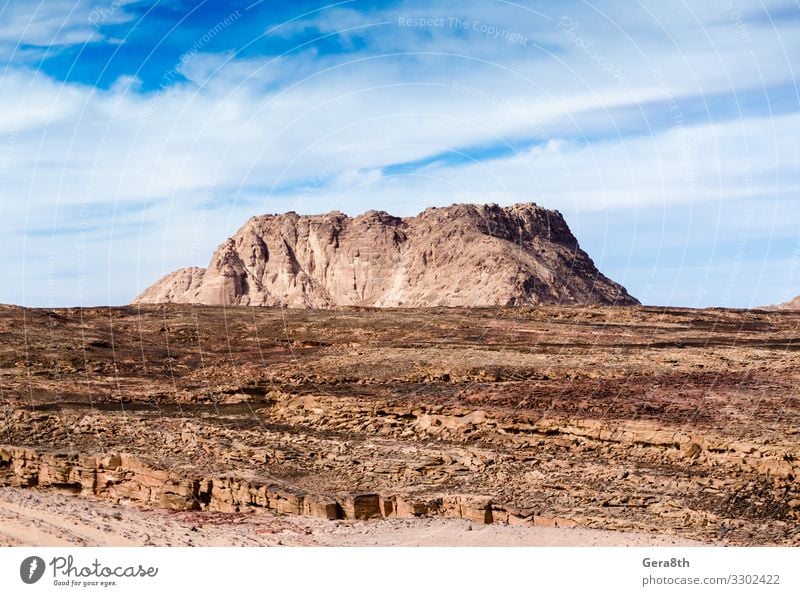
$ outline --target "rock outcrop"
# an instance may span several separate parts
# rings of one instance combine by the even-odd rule
[[[523,514],[493,504],[491,498],[471,495],[451,495],[424,497],[402,494],[351,493],[332,496],[316,495],[279,483],[262,480],[227,477],[186,477],[186,471],[177,472],[156,469],[137,458],[123,453],[99,456],[4,446],[0,446],[0,485],[52,490],[68,494],[98,497],[181,510],[196,509],[234,513],[250,508],[263,508],[279,513],[317,517],[325,519],[357,519],[362,520],[430,515],[465,519],[480,523],[493,523],[495,516],[507,523],[539,525],[552,525],[552,518],[534,518],[533,513]],[[569,520],[563,520],[562,525],[569,525]]]
[[[784,303],[777,306],[778,309],[783,310],[800,310],[800,296],[799,296],[789,301]]]
[[[756,306],[756,310],[773,311],[800,311],[800,295],[784,303],[765,305],[757,307]]]
[[[621,286],[604,276],[580,247],[561,214],[530,203],[510,206],[457,204],[447,208],[431,208],[414,217],[403,219],[375,210],[353,218],[339,212],[303,217],[294,213],[254,217],[215,251],[208,268],[182,269],[165,276],[137,297],[134,303],[184,303],[218,305],[252,305],[321,308],[350,305],[384,307],[475,306],[557,304],[605,304],[628,305],[639,303]]]

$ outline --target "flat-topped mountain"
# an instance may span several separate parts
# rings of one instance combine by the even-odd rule
[[[604,276],[582,249],[560,213],[529,203],[509,206],[458,204],[445,208],[430,208],[413,217],[399,218],[382,211],[370,211],[354,218],[336,211],[323,215],[301,216],[293,212],[254,217],[215,251],[208,268],[182,268],[162,278],[135,299],[135,303],[189,303],[215,305],[252,305],[318,308],[353,305],[383,307],[476,306],[550,304],[639,304],[623,287]]]

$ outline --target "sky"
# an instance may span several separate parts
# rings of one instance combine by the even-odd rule
[[[53,0],[0,0],[0,271],[0,302],[42,307],[126,304],[162,275],[182,266],[206,266],[214,250],[253,215],[294,211],[305,215],[338,210],[353,216],[373,208],[408,217],[428,207],[463,203],[534,203],[560,211],[598,268],[648,305],[750,307],[781,302],[800,294],[800,93],[795,69],[800,65],[800,0],[596,1],[451,0],[380,2]]]

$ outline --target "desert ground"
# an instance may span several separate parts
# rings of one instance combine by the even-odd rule
[[[174,510],[131,503],[121,504],[95,497],[79,498],[50,492],[6,487],[0,489],[0,546],[416,546],[439,547],[466,546],[700,546],[704,544],[674,536],[586,529],[524,526],[510,526],[502,524],[476,524],[467,520],[435,517],[371,520],[325,520],[313,517],[283,514],[261,508],[242,513],[228,513]]]
[[[338,545],[584,545],[661,544],[800,545],[800,491],[795,481],[800,467],[800,314],[790,312],[672,309],[649,307],[557,307],[306,310],[170,305],[58,310],[0,307],[0,498],[1,544]]]

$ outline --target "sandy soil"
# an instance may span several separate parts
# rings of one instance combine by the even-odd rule
[[[573,528],[556,528],[474,524],[463,520],[430,518],[371,521],[328,521],[312,518],[278,515],[267,512],[252,514],[234,514],[195,512],[179,512],[163,509],[147,509],[130,505],[119,505],[103,500],[12,488],[0,488],[0,546],[334,546],[689,546],[702,544],[674,537]]]

